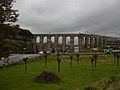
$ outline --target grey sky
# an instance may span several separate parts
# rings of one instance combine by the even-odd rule
[[[16,3],[14,4],[14,8],[19,10],[20,16],[19,15],[19,20],[18,22],[22,28],[24,28],[28,29],[33,33],[47,33],[52,32],[50,33],[69,32],[79,32],[86,33],[87,30],[90,33],[104,34],[108,35],[113,34],[109,32],[114,32],[119,33],[120,31],[120,0],[16,0]],[[115,35],[117,34],[112,33]]]

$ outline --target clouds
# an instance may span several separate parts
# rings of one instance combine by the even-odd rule
[[[92,33],[100,33],[109,32],[114,30],[115,32],[119,32],[120,26],[120,17],[119,19],[120,13],[120,9],[119,11],[120,5],[120,1],[118,0],[16,0],[16,2],[14,8],[18,9],[20,13],[19,20],[20,25],[24,28],[29,28],[32,33],[36,33],[61,32],[84,32],[88,31]]]

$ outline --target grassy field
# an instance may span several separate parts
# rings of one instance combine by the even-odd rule
[[[60,57],[62,61],[61,62],[61,71],[60,76],[58,73],[56,57],[56,55],[52,55],[48,56],[48,64],[47,68],[45,68],[45,64],[44,57],[42,57],[35,61],[28,62],[27,67],[27,74],[25,74],[24,69],[24,64],[15,65],[10,67],[5,68],[0,70],[0,90],[81,90],[85,87],[93,84],[103,79],[108,77],[113,74],[119,71],[120,67],[117,67],[115,62],[114,64],[114,59],[112,55],[102,55],[98,56],[97,65],[97,66],[98,67],[94,68],[94,71],[92,75],[92,70],[90,58],[92,56],[88,55],[81,55],[79,60],[79,64],[77,64],[76,59],[77,59],[75,55],[73,58],[73,64],[71,69],[70,64],[70,60],[69,56],[65,55],[61,55]],[[56,83],[51,83],[53,84],[47,83],[49,84],[42,83],[38,83],[33,79],[45,70],[47,70],[55,72],[60,78],[61,79],[60,82]]]

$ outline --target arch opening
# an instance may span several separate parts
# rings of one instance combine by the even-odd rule
[[[43,39],[43,43],[47,43],[47,38],[46,35]]]
[[[40,38],[41,37],[37,36],[36,41],[36,43],[40,43]]]

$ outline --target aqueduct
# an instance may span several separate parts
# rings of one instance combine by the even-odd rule
[[[67,50],[67,51],[72,52],[80,52],[81,48],[92,48],[101,47],[105,47],[107,46],[107,42],[108,38],[107,36],[104,36],[92,34],[85,34],[81,33],[75,34],[76,33],[62,34],[53,34],[49,33],[51,34],[34,34],[35,38],[34,36],[34,42],[36,43],[38,50],[39,51],[44,50],[48,50],[55,49],[53,50],[58,51],[62,50],[63,52]]]

